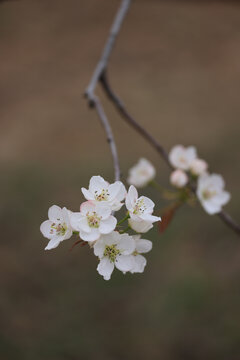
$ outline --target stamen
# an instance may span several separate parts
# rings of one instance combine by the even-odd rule
[[[110,258],[108,259],[112,262],[115,262],[117,254],[118,255],[120,255],[120,251],[121,250],[117,249],[115,244],[111,245],[109,245],[105,246],[104,256]]]

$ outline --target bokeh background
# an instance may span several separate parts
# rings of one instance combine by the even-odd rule
[[[113,177],[111,157],[104,134],[94,111],[88,109],[83,93],[97,61],[119,2],[115,0],[21,0],[0,2],[0,192],[1,229],[0,252],[0,360],[77,360],[84,359],[115,360],[126,359],[203,360],[240,360],[240,239],[216,217],[207,216],[198,205],[194,209],[183,207],[163,236],[156,229],[148,233],[148,238],[154,242],[153,251],[147,255],[148,265],[143,275],[123,275],[116,270],[108,283],[96,273],[97,260],[87,247],[76,247],[70,252],[73,240],[65,241],[56,250],[45,252],[46,241],[39,232],[39,224],[46,219],[48,207],[55,203],[77,211],[82,200],[81,186],[87,186],[91,175],[100,174],[111,181]],[[233,198],[226,208],[239,221],[239,197],[240,37],[240,7],[237,1],[184,1],[136,0],[125,22],[112,57],[109,72],[112,83],[132,113],[168,150],[175,144],[196,145],[200,156],[208,160],[212,170],[223,175]],[[157,180],[163,185],[168,185],[169,170],[146,142],[124,123],[99,90],[116,137],[124,180],[130,167],[142,156],[151,160],[157,169]],[[157,211],[163,206],[162,200],[149,188],[144,192],[155,199]]]

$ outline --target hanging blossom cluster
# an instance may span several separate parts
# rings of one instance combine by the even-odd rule
[[[217,174],[210,174],[208,171],[208,165],[206,161],[198,158],[196,148],[192,146],[190,147],[185,147],[181,145],[173,147],[169,155],[169,160],[171,164],[176,170],[171,173],[170,177],[170,181],[172,185],[178,188],[182,188],[192,181],[192,182],[196,182],[196,194],[198,199],[206,212],[211,215],[219,213],[224,205],[230,200],[230,193],[224,190],[225,184],[223,177]]]
[[[222,208],[230,199],[230,193],[224,190],[225,184],[223,177],[217,174],[210,174],[208,171],[208,165],[205,160],[198,158],[196,148],[192,146],[188,147],[185,147],[181,145],[176,145],[171,150],[169,154],[169,162],[175,170],[170,175],[170,183],[179,191],[176,193],[172,193],[168,191],[164,191],[165,196],[167,193],[167,198],[177,200],[179,206],[179,198],[181,202],[186,202],[196,196],[203,207],[208,214],[216,214],[220,212]],[[142,187],[149,184],[159,189],[159,185],[154,181],[155,174],[155,170],[152,164],[147,160],[142,158],[136,165],[131,168],[129,172],[128,183],[138,187]]]
[[[109,280],[115,267],[124,273],[128,272],[135,273],[142,273],[146,265],[146,259],[142,254],[149,252],[152,248],[152,242],[141,238],[141,234],[147,232],[153,227],[153,223],[160,221],[161,218],[153,215],[154,203],[148,198],[144,196],[139,196],[136,189],[132,184],[127,192],[122,182],[118,181],[112,184],[107,183],[101,176],[93,176],[90,180],[89,189],[81,188],[86,201],[81,204],[79,212],[73,212],[65,208],[54,205],[48,211],[48,219],[41,224],[40,229],[44,237],[50,240],[45,249],[50,250],[55,248],[63,241],[69,239],[74,235],[78,235],[83,243],[88,244],[100,261],[96,269],[105,280]],[[124,202],[127,210],[125,217],[118,222],[115,216],[115,212],[120,210],[123,206]],[[127,222],[127,227],[123,228],[124,222]]]
[[[144,196],[139,196],[136,188],[142,188],[147,185],[151,185],[162,193],[163,197],[173,200],[173,204],[167,208],[167,225],[179,205],[186,203],[192,204],[192,199],[198,199],[205,210],[208,214],[215,214],[220,212],[222,208],[230,199],[230,194],[224,190],[225,184],[221,175],[209,174],[207,162],[198,158],[195,147],[185,147],[177,144],[169,153],[169,162],[175,170],[170,174],[170,183],[176,188],[174,192],[164,189],[155,181],[156,171],[153,165],[147,160],[142,158],[130,169],[127,181],[130,185],[128,192],[120,180],[110,184],[100,176],[93,176],[90,180],[88,189],[84,188],[81,189],[86,201],[81,204],[79,213],[54,205],[48,209],[48,219],[41,224],[40,229],[42,233],[49,241],[45,249],[50,250],[55,248],[63,241],[69,239],[74,235],[81,237],[74,245],[80,242],[84,245],[88,244],[93,250],[94,255],[100,260],[96,270],[105,280],[109,280],[115,267],[124,273],[143,273],[147,262],[143,255],[152,249],[152,242],[140,237],[152,228],[154,223],[161,221],[160,217],[153,215],[155,205],[152,200]],[[125,216],[118,221],[115,215],[125,205],[126,209]]]

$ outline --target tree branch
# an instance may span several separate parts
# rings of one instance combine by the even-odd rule
[[[113,160],[115,177],[115,181],[119,181],[121,176],[120,172],[120,168],[118,155],[116,146],[113,134],[108,120],[101,103],[99,99],[95,96],[94,95],[93,102],[94,100],[94,105],[98,114],[100,120],[102,125],[105,130],[107,136],[107,140],[109,144]]]
[[[110,32],[99,61],[96,67],[92,77],[88,86],[85,92],[85,96],[88,98],[90,105],[94,100],[94,92],[97,84],[102,74],[107,67],[109,59],[115,43],[117,37],[120,31],[121,26],[131,4],[132,0],[122,0],[121,4],[111,27]]]
[[[149,143],[161,156],[165,162],[166,162],[170,169],[174,169],[169,161],[168,154],[162,145],[144,128],[139,124],[127,110],[125,106],[121,100],[116,94],[111,87],[107,78],[106,71],[104,71],[100,77],[100,81],[104,90],[109,98],[113,103],[118,111],[121,115],[124,120],[137,131],[140,135],[146,139]]]
[[[121,4],[114,21],[100,59],[96,67],[90,82],[85,92],[85,95],[88,100],[90,107],[95,107],[100,120],[105,130],[110,147],[114,164],[115,176],[115,180],[119,180],[120,176],[120,170],[118,156],[116,147],[112,131],[107,118],[100,101],[95,94],[95,89],[99,81],[103,89],[118,111],[124,120],[136,130],[156,150],[172,171],[173,168],[169,160],[167,151],[164,148],[155,138],[132,117],[119,97],[112,89],[108,81],[106,74],[108,64],[111,53],[117,37],[120,31],[122,23],[126,15],[131,4],[132,0],[122,0]],[[226,225],[239,235],[240,235],[240,226],[232,219],[230,215],[223,211],[216,215],[226,224]],[[192,192],[195,192],[194,188]]]
[[[126,15],[132,0],[122,0],[121,4],[115,18],[112,26],[106,43],[99,61],[94,71],[93,75],[87,88],[85,92],[85,96],[89,102],[89,106],[96,109],[98,115],[102,125],[105,131],[110,148],[113,160],[115,176],[115,181],[120,180],[120,168],[118,155],[116,146],[113,134],[108,120],[101,103],[97,96],[95,94],[95,90],[101,76],[103,72],[107,67],[109,59],[115,43],[117,36],[121,28],[122,23]]]

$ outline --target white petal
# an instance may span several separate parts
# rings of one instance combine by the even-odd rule
[[[138,193],[136,189],[133,185],[131,185],[127,194],[126,199],[126,206],[128,210],[131,210],[134,206],[135,205],[138,198]]]
[[[222,206],[226,204],[230,199],[231,198],[231,194],[229,192],[223,191],[224,192],[220,192],[222,193],[218,195],[218,198],[221,203]]]
[[[64,236],[63,235],[63,240],[67,240],[67,239],[71,238],[73,232],[71,226],[69,229],[68,227]]]
[[[111,216],[105,220],[102,220],[100,223],[99,230],[101,234],[108,234],[112,232],[116,227],[117,223],[117,219],[113,216]]]
[[[119,255],[116,257],[115,264],[115,265],[120,271],[125,272],[129,271],[133,268],[134,264],[134,260],[132,255]]]
[[[120,236],[120,234],[116,231],[114,231],[109,234],[105,235],[101,235],[101,239],[104,243],[105,245],[109,245],[118,244]]]
[[[51,234],[50,231],[51,231],[51,227],[53,223],[51,220],[47,220],[43,222],[40,227],[40,230],[44,237],[49,238],[47,239],[51,239],[55,234]]]
[[[108,218],[109,218],[109,215],[110,217],[112,211],[110,205],[105,202],[106,203],[100,202],[96,204],[96,206],[95,210],[97,214],[98,215],[104,220]]]
[[[142,200],[147,209],[144,211],[147,213],[152,213],[155,205],[153,201],[147,197],[143,196],[142,196],[137,200],[140,201]]]
[[[153,227],[152,222],[145,221],[143,220],[139,222],[131,219],[129,219],[129,224],[131,228],[137,232],[142,233],[144,233],[148,231]]]
[[[54,238],[50,240],[48,244],[45,248],[45,250],[50,250],[56,248],[58,246],[60,242],[58,237],[54,237]]]
[[[96,244],[95,242],[93,249],[94,247],[94,255],[100,257],[98,258],[102,258],[104,253],[105,248],[105,244],[101,239],[100,237],[100,239],[96,241]]]
[[[53,222],[57,220],[61,221],[62,219],[62,210],[59,206],[55,205],[53,205],[53,206],[49,208],[48,213],[49,220],[52,220]]]
[[[88,200],[95,200],[94,195],[88,190],[87,189],[82,187],[81,190],[83,194],[87,201]]]
[[[98,265],[97,270],[99,274],[103,276],[105,280],[109,280],[114,269],[114,265],[109,259],[104,257],[104,258],[101,259],[99,264]]]
[[[110,201],[114,199],[116,199],[117,196],[121,189],[121,184],[123,184],[119,181],[116,181],[116,182],[110,185],[109,185],[108,189],[109,195],[109,199]]]
[[[96,210],[96,206],[94,202],[89,200],[90,201],[83,202],[80,207],[80,212],[84,215],[86,215],[88,213],[92,213]]]
[[[89,232],[85,232],[82,230],[81,229],[79,235],[82,240],[91,242],[99,239],[100,238],[100,234],[99,229],[93,228],[90,229],[92,230],[88,233]]]
[[[205,200],[207,201],[201,201],[201,203],[206,212],[211,215],[218,213],[221,211],[221,206],[217,204],[216,205],[213,201],[209,200]]]
[[[134,265],[131,271],[131,273],[141,273],[143,272],[147,262],[144,256],[140,255],[136,255],[135,257],[134,255]]]
[[[70,218],[70,222],[73,229],[77,231],[83,230],[84,232],[88,232],[88,234],[91,230],[91,229],[88,224],[86,217],[84,216],[79,212],[78,213],[76,212],[77,213],[72,213]]]
[[[147,252],[151,251],[152,247],[152,242],[148,240],[142,239],[138,239],[136,242],[136,248],[137,252],[142,253],[147,253]]]
[[[222,176],[217,174],[212,174],[208,177],[211,179],[209,179],[214,185],[215,186],[220,189],[223,189],[225,185],[225,182]]]
[[[108,187],[108,183],[100,176],[94,176],[90,179],[89,188],[90,192],[93,194],[96,192],[94,191],[100,192],[104,189],[107,189]]]
[[[127,192],[125,187],[123,183],[119,181],[118,184],[119,182],[119,190],[117,195],[116,198],[119,202],[123,201],[125,199]]]
[[[70,217],[72,213],[72,212],[65,207],[62,210],[63,224],[64,222],[67,226],[68,227],[72,226],[70,224]]]
[[[117,247],[121,252],[121,254],[126,255],[128,255],[132,253],[135,249],[135,242],[132,236],[131,236],[127,234],[119,234]]]
[[[117,201],[113,203],[111,207],[113,211],[119,211],[122,207],[124,204],[118,201]]]
[[[153,222],[161,221],[161,218],[159,217],[148,214],[143,214],[139,217],[141,217],[141,219],[145,221],[155,223]]]

